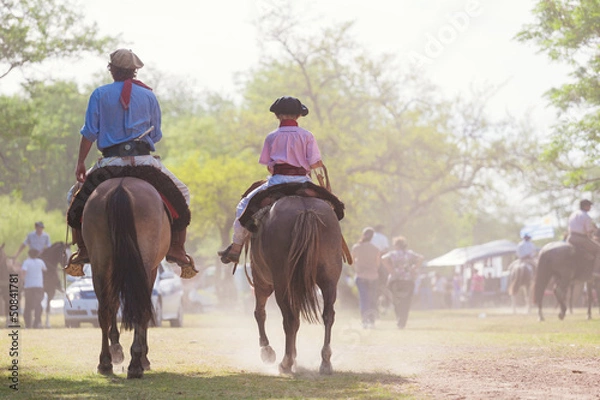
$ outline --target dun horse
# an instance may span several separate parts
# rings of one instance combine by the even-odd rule
[[[337,283],[342,269],[342,237],[339,222],[329,203],[316,198],[290,196],[278,200],[262,218],[258,230],[251,238],[251,264],[256,302],[254,314],[258,325],[262,361],[273,363],[276,357],[265,331],[266,310],[265,305],[268,298],[274,291],[276,300],[282,312],[285,335],[285,354],[279,368],[281,373],[289,374],[294,371],[296,356],[296,336],[299,329],[301,315],[309,322],[319,321],[320,304],[317,289],[320,289],[322,296],[322,319],[325,329],[324,342],[321,352],[322,360],[319,373],[332,374],[330,339],[335,315],[334,307]]]
[[[39,258],[43,260],[47,269],[43,274],[43,285],[46,296],[46,313],[45,324],[46,328],[50,328],[49,316],[50,314],[50,302],[54,297],[56,290],[63,291],[62,286],[60,282],[57,265],[64,265],[66,261],[66,251],[67,245],[63,242],[56,242],[46,249],[45,249],[39,254]]]
[[[117,315],[120,305],[122,306],[122,322],[124,329],[134,329],[134,336],[131,348],[131,361],[128,368],[127,378],[142,378],[144,370],[150,369],[150,363],[148,359],[147,330],[149,324],[153,319],[153,310],[151,300],[152,285],[155,279],[159,263],[166,255],[170,240],[170,221],[160,196],[153,186],[142,180],[129,177],[109,179],[100,184],[90,196],[83,211],[82,228],[82,235],[87,246],[91,264],[94,288],[99,302],[98,320],[102,331],[102,344],[99,360],[98,371],[103,374],[111,374],[113,370],[113,363],[118,364],[123,361],[123,351],[118,339],[120,335],[117,325]]]
[[[593,267],[593,260],[587,259],[572,245],[566,242],[552,242],[545,245],[540,251],[538,264],[534,287],[534,300],[538,307],[538,314],[540,322],[544,320],[542,309],[543,298],[545,290],[549,282],[553,279],[555,283],[554,293],[558,302],[560,307],[559,318],[564,319],[567,307],[566,302],[566,295],[570,284],[574,281],[590,281],[592,277]],[[590,290],[588,295],[592,295]],[[587,318],[591,318],[590,313]]]
[[[530,295],[534,280],[534,273],[531,265],[522,260],[518,259],[510,263],[509,270],[510,271],[509,278],[509,282],[507,292],[511,297],[511,302],[513,313],[516,313],[517,298],[519,293],[523,293],[526,306],[526,312],[529,313],[530,309]]]

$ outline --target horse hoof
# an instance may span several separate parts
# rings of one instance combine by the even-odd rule
[[[98,373],[99,373],[102,375],[112,375],[113,373],[113,368],[112,364],[106,365],[99,364],[97,368]]]
[[[127,378],[128,379],[140,379],[143,377],[143,373],[144,373],[143,369],[138,370],[136,369],[128,369]]]
[[[293,374],[292,369],[291,367],[284,367],[282,363],[280,363],[279,366],[279,373],[283,375],[291,375]]]
[[[330,375],[333,373],[333,369],[331,363],[322,363],[320,367],[319,372],[322,375]]]
[[[142,360],[142,367],[144,371],[150,371],[151,369],[151,365],[150,361],[146,358]]]
[[[119,344],[113,344],[109,348],[113,364],[121,364],[124,360],[124,356],[122,346]]]
[[[559,314],[558,316],[560,320],[564,320],[565,316],[565,314],[561,314],[563,313]]]
[[[276,354],[274,350],[273,350],[271,346],[263,346],[261,349],[261,358],[264,363],[273,364],[276,360]]]

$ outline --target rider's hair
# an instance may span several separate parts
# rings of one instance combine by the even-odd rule
[[[126,69],[118,67],[115,66],[109,63],[108,66],[109,71],[110,71],[114,81],[124,81],[128,79],[132,79],[136,77],[137,70],[133,69]]]

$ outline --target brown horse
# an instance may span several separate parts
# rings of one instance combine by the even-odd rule
[[[534,266],[522,260],[518,259],[512,262],[509,266],[509,280],[507,292],[511,297],[511,302],[513,313],[516,313],[517,298],[519,293],[523,293],[526,306],[526,312],[529,313],[530,309],[530,295],[534,280]]]
[[[538,314],[540,322],[544,320],[542,309],[543,298],[545,290],[549,282],[553,279],[555,283],[554,293],[560,307],[559,319],[564,319],[567,307],[566,300],[567,292],[570,284],[574,281],[590,281],[592,277],[594,263],[593,260],[588,259],[577,249],[572,244],[565,242],[552,242],[545,245],[540,251],[534,286],[534,301],[538,306]]]
[[[99,305],[98,319],[102,332],[102,346],[99,359],[98,371],[103,374],[111,374],[113,370],[113,362],[117,364],[123,361],[123,352],[119,340],[119,331],[117,325],[117,313],[122,305],[122,324],[125,329],[134,330],[134,337],[131,349],[131,361],[128,368],[127,378],[142,378],[144,370],[150,369],[150,363],[147,357],[147,328],[153,317],[151,294],[159,263],[166,255],[170,241],[170,220],[159,194],[153,186],[143,180],[129,177],[109,179],[100,184],[90,196],[84,208],[82,222],[82,234],[88,250],[92,270],[93,282]]]
[[[266,311],[265,306],[267,300],[273,292],[282,313],[285,336],[285,355],[279,366],[280,373],[291,374],[295,366],[296,352],[296,337],[300,324],[300,315],[309,322],[319,321],[320,304],[317,289],[320,289],[322,296],[322,318],[325,328],[324,342],[321,353],[322,357],[320,374],[332,374],[330,340],[335,314],[334,307],[337,283],[342,269],[342,237],[339,222],[329,203],[316,198],[291,196],[280,199],[260,219],[258,231],[251,237],[251,264],[256,304],[254,313],[258,326],[262,360],[266,362],[274,362],[276,357],[265,332]]]

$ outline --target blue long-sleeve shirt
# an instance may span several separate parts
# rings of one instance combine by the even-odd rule
[[[99,150],[135,139],[154,125],[154,130],[143,138],[150,144],[151,150],[155,150],[154,144],[162,138],[161,123],[161,112],[159,104],[153,92],[136,84],[132,84],[131,98],[129,108],[125,110],[119,100],[124,82],[114,82],[95,89],[90,97],[83,127],[80,132],[84,137],[92,142],[97,141],[97,146]]]

